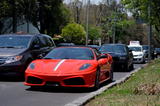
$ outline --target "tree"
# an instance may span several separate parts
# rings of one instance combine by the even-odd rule
[[[13,0],[1,0],[0,5],[0,19],[8,17],[14,17],[15,15],[15,14],[12,13],[16,13],[16,17],[17,20],[25,20],[28,22],[32,23],[40,32],[41,33],[45,33],[51,35],[56,34],[60,34],[61,29],[69,22],[70,22],[70,13],[68,9],[63,5],[63,0],[14,0],[14,6],[13,5]],[[15,10],[16,12],[12,11]],[[14,9],[12,8],[14,7]],[[15,22],[15,19],[14,20]]]
[[[127,9],[132,13],[134,18],[136,19],[140,18],[144,20],[149,23],[149,22],[154,26],[156,30],[159,34],[156,35],[159,35],[160,33],[160,11],[159,13],[160,9],[160,1],[158,0],[121,0],[123,4],[124,4],[126,9]],[[151,17],[148,17],[148,8],[150,4],[151,8]]]
[[[86,42],[84,42],[85,40],[85,35],[86,33],[83,27],[82,26],[82,25],[74,23],[71,23],[69,24],[62,29],[62,34],[61,35],[64,39],[66,42],[72,42],[76,44],[82,44]]]
[[[90,41],[92,41],[89,43],[93,44],[100,38],[101,38],[102,31],[101,27],[93,26],[89,26],[88,36]]]

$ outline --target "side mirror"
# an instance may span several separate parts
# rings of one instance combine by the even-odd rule
[[[97,59],[99,60],[104,58],[108,58],[108,56],[104,54],[102,55]]]

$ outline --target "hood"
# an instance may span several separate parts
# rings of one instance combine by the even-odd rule
[[[122,57],[128,55],[125,53],[115,53],[111,52],[113,53],[107,53],[109,54],[113,57]]]
[[[133,55],[139,55],[144,53],[142,52],[138,52],[132,51]]]
[[[24,49],[12,48],[0,48],[0,57],[4,56],[2,57],[13,56],[18,55],[26,50],[27,49],[22,48]]]
[[[49,74],[64,75],[62,74],[77,73],[82,71],[84,70],[79,70],[81,66],[83,66],[85,64],[90,64],[92,65],[88,68],[86,69],[93,68],[92,66],[95,65],[99,64],[94,60],[79,60],[65,59],[61,60],[47,59],[49,60],[45,59],[40,59],[42,60],[38,60],[31,62],[35,64],[35,68],[34,70],[29,69],[29,71],[31,70],[31,72],[36,73]]]

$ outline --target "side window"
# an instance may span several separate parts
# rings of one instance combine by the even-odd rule
[[[50,38],[46,37],[48,46],[50,47],[54,46],[53,42]]]
[[[38,38],[34,38],[32,43],[32,47],[35,47],[35,45],[39,45],[40,47],[40,42]]]
[[[39,38],[41,42],[42,46],[43,47],[47,47],[47,42],[45,38],[46,37],[40,36]]]

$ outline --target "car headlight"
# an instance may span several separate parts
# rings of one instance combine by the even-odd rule
[[[30,69],[34,69],[35,67],[35,63],[31,63],[29,66]]]
[[[85,64],[81,66],[80,69],[80,70],[84,70],[90,67],[92,65],[90,64]]]
[[[12,57],[8,57],[5,62],[6,63],[10,63],[15,62],[21,60],[23,56],[10,56]]]

